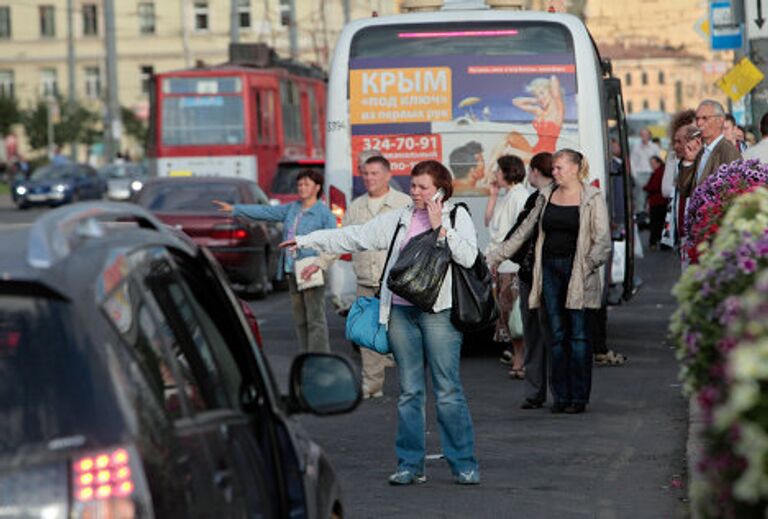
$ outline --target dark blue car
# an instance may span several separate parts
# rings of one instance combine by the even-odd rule
[[[46,205],[55,206],[87,199],[101,199],[106,190],[106,183],[91,166],[84,164],[70,163],[72,164],[47,164],[36,169],[28,179],[15,182],[12,191],[12,197],[18,208],[23,209],[33,205]]]

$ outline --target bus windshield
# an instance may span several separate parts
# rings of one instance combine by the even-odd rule
[[[352,164],[363,150],[377,148],[388,158],[398,181],[407,189],[407,175],[416,162],[431,159],[443,161],[454,175],[454,190],[460,196],[485,196],[498,168],[495,161],[504,154],[517,154],[527,163],[535,153],[566,147],[578,147],[578,129],[576,64],[572,37],[567,29],[557,22],[454,22],[373,26],[360,30],[351,41],[349,65],[349,114],[351,126]],[[363,191],[361,177],[353,178],[353,197]]]
[[[243,100],[241,96],[205,95],[183,95],[164,98],[162,104],[162,143],[167,146],[233,145],[243,144],[245,137]]]

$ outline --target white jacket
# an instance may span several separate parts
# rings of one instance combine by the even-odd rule
[[[364,224],[334,229],[320,230],[296,237],[297,246],[301,248],[312,248],[331,253],[352,253],[367,250],[387,250],[391,242],[396,229],[399,229],[390,260],[386,265],[384,279],[388,278],[391,267],[397,260],[407,234],[414,208],[410,206],[381,214]],[[450,225],[450,212],[455,205],[449,201],[444,204],[442,214],[442,224],[446,231],[446,240],[454,262],[468,268],[473,265],[478,251],[475,227],[468,212],[460,208],[456,215],[455,229]],[[452,274],[450,265],[432,311],[437,312],[452,308]],[[392,298],[392,293],[384,282],[381,288],[381,298],[379,323],[388,325]],[[403,226],[398,226],[401,221]]]

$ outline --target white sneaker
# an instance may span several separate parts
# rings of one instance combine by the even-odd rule
[[[367,391],[363,391],[363,399],[376,398],[380,398],[384,396],[383,390],[380,390],[373,393],[371,393]]]

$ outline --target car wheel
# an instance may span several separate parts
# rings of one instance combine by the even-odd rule
[[[71,203],[75,203],[79,202],[81,198],[79,192],[80,191],[73,191],[72,196],[71,194],[70,201]]]
[[[18,202],[17,207],[19,210],[25,210],[29,208],[29,204],[25,203],[19,203]]]

